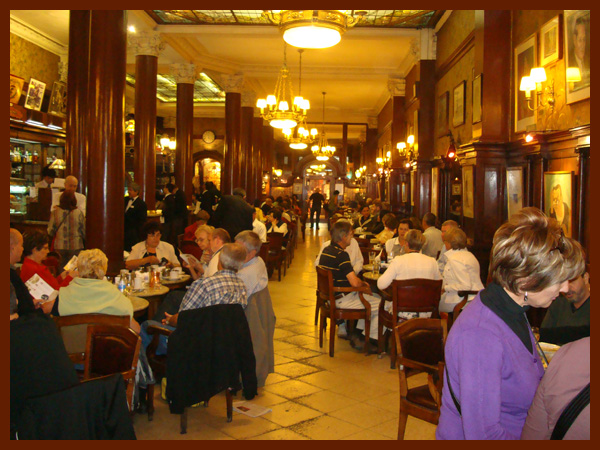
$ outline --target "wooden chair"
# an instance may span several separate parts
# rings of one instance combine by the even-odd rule
[[[454,322],[455,322],[465,306],[468,302],[470,296],[475,295],[480,291],[461,291],[463,290],[457,292],[458,296],[463,298],[462,300],[454,306],[452,313],[448,313],[448,329],[450,329]]]
[[[61,262],[61,256],[58,252],[54,251],[50,251],[45,260],[41,263],[46,266],[52,274],[52,275],[56,277],[59,275],[58,268]]]
[[[379,308],[378,339],[378,353],[382,354],[384,347],[383,327],[393,330],[397,324],[406,320],[398,317],[398,312],[426,312],[437,313],[441,294],[442,280],[416,279],[408,280],[394,280],[391,286],[392,312],[385,311],[385,296],[382,296]],[[395,368],[397,348],[394,341],[392,339],[390,356],[391,360],[391,369]],[[385,341],[387,342],[390,332],[386,332]]]
[[[170,336],[172,331],[164,327],[153,325],[148,325],[146,329],[148,335],[153,337],[146,350],[146,355],[148,363],[152,370],[156,383],[160,385],[160,381],[166,374],[166,369],[167,355],[157,355],[156,351],[158,347],[160,336]],[[147,387],[147,406],[148,420],[152,421],[155,408],[154,407],[154,389],[155,385],[149,384]]]
[[[177,248],[181,249],[181,246],[184,239],[184,234],[182,233],[177,235]]]
[[[445,319],[431,319],[417,318],[403,322],[394,328],[395,339],[398,350],[400,393],[398,440],[404,439],[406,424],[409,415],[431,423],[437,425],[439,420],[441,401],[444,366],[444,346],[447,335],[447,325]],[[428,381],[425,385],[409,388],[407,381],[408,377],[422,372],[427,373]]]
[[[119,316],[104,314],[78,314],[67,316],[53,316],[54,321],[64,342],[66,350],[71,360],[74,364],[83,364],[85,359],[87,336],[89,325],[95,324],[116,325],[126,328],[130,326],[130,317],[126,315],[124,316]]]
[[[278,272],[278,281],[281,281],[281,270],[283,259],[285,256],[285,251],[283,248],[283,233],[272,232],[267,234],[269,245],[268,254],[266,262],[269,269],[269,274],[273,274],[274,268],[277,268]]]
[[[83,379],[87,380],[117,373],[121,373],[126,384],[127,400],[131,411],[132,407],[132,400],[141,341],[140,336],[132,330],[118,325],[94,324],[88,326]]]
[[[319,336],[319,344],[321,349],[323,346],[323,332],[326,326],[325,321],[326,317],[330,319],[329,345],[329,353],[330,357],[334,357],[334,351],[335,333],[337,320],[354,320],[365,319],[365,327],[364,331],[365,339],[364,351],[368,354],[371,317],[371,306],[369,302],[364,299],[363,293],[371,293],[370,289],[367,285],[359,288],[350,287],[348,288],[334,287],[332,271],[321,266],[317,266],[317,277],[318,285],[317,292],[320,309]],[[346,294],[352,292],[358,292],[359,299],[366,309],[345,309],[337,307],[335,301],[339,294]]]
[[[362,249],[364,247],[368,248],[371,247],[370,238],[361,238],[357,236],[354,236],[354,238]]]

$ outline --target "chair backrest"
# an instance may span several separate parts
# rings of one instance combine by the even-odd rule
[[[440,301],[442,284],[442,280],[418,279],[412,279],[408,280],[394,280],[392,284],[392,297],[394,317],[400,312],[431,312],[437,309]]]
[[[335,300],[333,288],[333,274],[331,270],[326,268],[322,266],[316,266],[317,274],[317,293],[319,297],[322,301],[327,301],[331,303],[335,304]]]
[[[137,366],[139,353],[141,345],[141,339],[139,335],[129,328],[116,325],[96,324],[88,326],[86,346],[86,355],[84,363],[84,379],[88,379],[118,373],[123,374],[124,380],[128,379],[129,372],[133,371],[133,376],[135,376],[135,370]]]
[[[422,365],[430,366],[430,369],[437,370],[438,363],[444,361],[444,347],[447,334],[447,323],[445,319],[416,318],[401,323],[395,327],[394,331],[397,347],[399,364],[415,369],[423,369]]]
[[[186,240],[182,240],[180,244],[179,249],[181,253],[190,254],[200,261],[202,257],[202,251],[198,245],[195,241]]]
[[[88,326],[92,324],[99,324],[116,325],[127,328],[130,324],[130,317],[126,315],[120,316],[105,314],[77,314],[66,316],[53,316],[53,319],[59,331],[64,343],[69,356],[74,363],[83,363],[85,354]]]
[[[359,247],[360,250],[363,257],[363,264],[369,264],[370,262],[369,257],[369,253],[374,252],[376,251],[372,248],[368,247]]]
[[[184,234],[182,233],[177,235],[177,247],[180,248],[181,248],[182,243],[184,238]]]
[[[354,236],[354,238],[357,242],[359,245],[359,247],[369,247],[371,246],[370,242],[370,238],[361,238],[357,236]]]
[[[281,250],[283,243],[283,233],[275,232],[271,232],[267,234],[267,235],[269,243],[269,251],[277,251]]]
[[[260,248],[259,255],[263,260],[265,263],[267,260],[269,249],[269,241],[265,242],[263,242]]]

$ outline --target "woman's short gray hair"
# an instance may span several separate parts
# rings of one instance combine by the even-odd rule
[[[421,230],[413,229],[407,232],[405,236],[409,249],[417,251],[421,250],[426,241],[426,237],[422,234]]]
[[[79,275],[82,278],[101,279],[106,275],[108,259],[106,256],[100,249],[91,249],[89,250],[84,250],[79,253],[77,261],[77,267]]]
[[[518,294],[527,291],[538,292],[548,287],[574,278],[585,270],[585,257],[581,245],[576,241],[565,236],[560,224],[555,220],[547,217],[542,211],[534,207],[526,207],[516,213],[496,231],[493,240],[489,270],[492,280],[514,294]]]
[[[223,247],[219,255],[219,260],[223,268],[229,270],[236,272],[242,267],[245,261],[246,255],[246,251],[245,247],[241,244],[237,243],[226,243]]]
[[[451,228],[445,232],[443,239],[444,242],[448,242],[452,250],[456,250],[463,249],[467,247],[467,238],[466,234],[462,229],[458,228]]]

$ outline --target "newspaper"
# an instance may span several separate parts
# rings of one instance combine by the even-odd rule
[[[76,269],[77,267],[77,262],[78,258],[75,254],[68,262],[64,267],[64,270],[67,271],[71,271]]]
[[[195,265],[201,263],[193,256],[194,255],[181,253],[180,256],[188,265]]]
[[[251,417],[258,417],[272,411],[271,409],[252,403],[246,401],[237,402],[233,403],[233,409],[237,412],[247,415]]]
[[[54,300],[58,296],[58,291],[54,289],[36,273],[30,279],[24,282],[33,298],[42,300],[43,303]]]

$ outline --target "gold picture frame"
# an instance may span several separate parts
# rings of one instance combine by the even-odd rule
[[[544,211],[548,217],[557,220],[563,229],[565,236],[572,237],[573,221],[574,187],[574,176],[573,172],[563,171],[556,171],[554,172],[544,172]]]
[[[61,117],[66,117],[67,107],[67,87],[66,83],[59,81],[54,82],[48,108],[48,113],[54,115]]]
[[[564,28],[565,62],[565,71],[572,67],[576,67],[580,69],[581,81],[572,83],[566,82],[566,91],[567,103],[569,104],[586,99],[590,97],[591,73],[590,30],[590,10],[566,10],[564,14]],[[581,35],[585,32],[585,38],[577,40],[576,36]],[[584,54],[580,57],[576,56],[579,52]],[[576,46],[576,41],[580,44]]]
[[[473,181],[474,173],[474,166],[463,166],[462,171],[462,186],[463,194],[462,198],[463,208],[463,217],[468,218],[474,218],[474,179]]]
[[[514,76],[515,110],[514,114],[515,118],[515,132],[521,132],[535,129],[537,120],[536,112],[531,110],[528,105],[524,92],[519,90],[522,76],[529,76],[531,69],[537,66],[537,36],[534,34],[516,47],[514,51]],[[532,108],[536,109],[536,96],[532,95]]]
[[[24,79],[15,75],[10,74],[10,103],[16,105],[19,101],[21,97],[23,85],[24,83]]]
[[[540,66],[546,66],[556,61],[562,57],[562,52],[561,19],[560,21],[561,15],[558,15],[543,25],[540,31]]]
[[[40,111],[42,105],[46,84],[36,79],[30,78],[28,86],[26,98],[24,106],[29,109]]]

